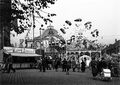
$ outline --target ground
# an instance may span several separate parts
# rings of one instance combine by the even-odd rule
[[[88,70],[84,73],[80,72],[72,72],[71,70],[69,75],[66,75],[66,73],[61,71],[61,70],[60,68],[58,72],[56,72],[53,70],[48,70],[45,72],[39,72],[39,70],[35,69],[26,69],[24,70],[16,70],[16,73],[4,73],[0,72],[0,85],[119,85],[120,81],[120,79],[118,78],[113,78],[112,81],[102,81],[98,79],[97,80],[93,79],[91,74],[90,70]]]

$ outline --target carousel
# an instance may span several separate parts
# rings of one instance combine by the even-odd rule
[[[77,44],[74,40],[71,44],[67,45],[67,48],[66,53],[67,59],[72,59],[70,60],[75,59],[77,63],[78,60],[81,64],[82,60],[86,59],[86,66],[89,67],[89,65],[93,57],[100,58],[101,56],[101,50],[95,50],[97,49],[93,50],[95,49],[89,49],[90,45],[91,47],[91,42],[90,41],[86,39],[82,39],[80,43],[79,44],[78,46]],[[86,47],[83,43],[85,40],[87,44],[86,43]]]
[[[65,42],[64,38],[60,35],[59,35],[57,30],[54,29],[54,26],[50,25],[49,25],[45,31],[44,29],[44,31],[40,36],[36,37],[33,39],[34,43],[33,44],[34,48],[38,50],[39,49],[43,49],[45,54],[45,56],[53,56],[51,57],[59,56],[65,53],[64,47],[61,46],[63,46],[63,42]]]

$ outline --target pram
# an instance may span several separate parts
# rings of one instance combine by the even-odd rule
[[[111,70],[109,69],[103,69],[101,73],[101,77],[100,75],[101,80],[112,80],[111,74]]]

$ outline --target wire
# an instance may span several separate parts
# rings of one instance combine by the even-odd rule
[[[36,19],[35,19],[38,23],[43,24],[41,23]]]

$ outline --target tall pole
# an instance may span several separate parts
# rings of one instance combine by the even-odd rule
[[[33,18],[33,45],[34,43],[34,33],[35,25],[35,21],[34,10],[34,6],[33,8],[33,12],[32,10]],[[34,44],[33,47],[34,49]]]
[[[40,50],[41,48],[41,37],[42,39],[41,34],[41,28],[39,29],[40,31]]]
[[[39,30],[40,30],[40,49],[43,47],[41,46],[42,44],[41,45],[42,39],[42,35],[41,31],[45,29],[41,29],[43,28],[41,26]]]

